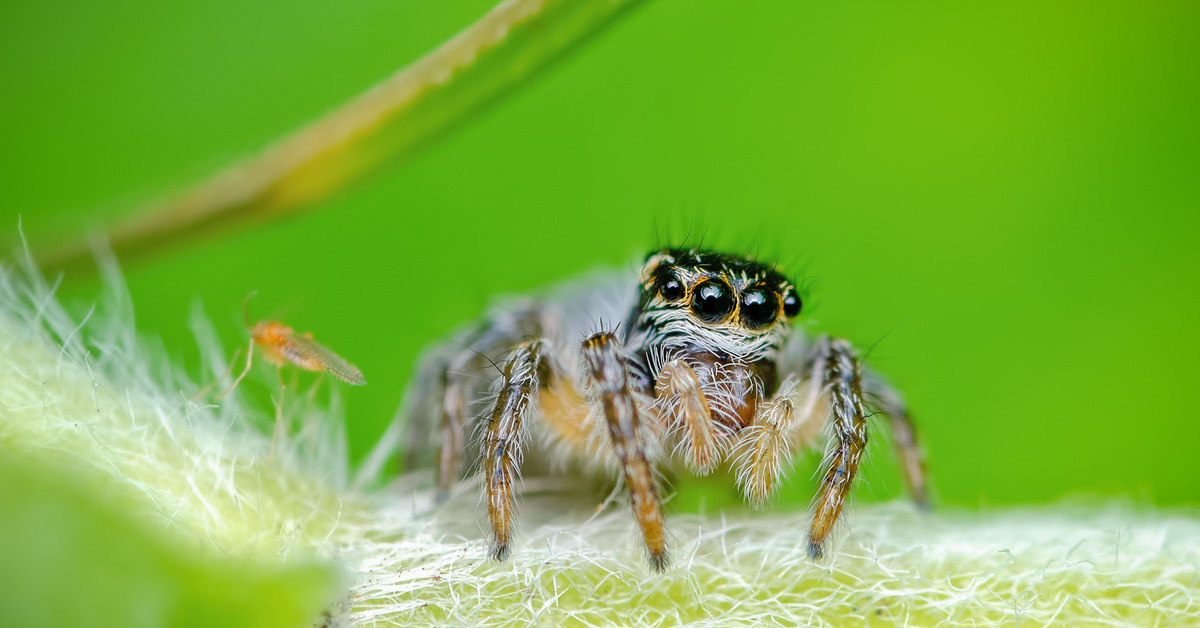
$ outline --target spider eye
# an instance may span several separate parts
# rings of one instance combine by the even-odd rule
[[[702,282],[693,289],[693,298],[691,304],[691,311],[705,323],[719,323],[726,319],[734,309],[735,303],[731,288],[724,281],[710,279]]]
[[[790,290],[783,298],[783,308],[785,316],[789,318],[793,318],[799,314],[801,310],[802,304],[800,297]]]
[[[674,272],[669,267],[663,266],[656,271],[656,276],[655,280],[658,292],[665,301],[677,301],[683,297],[685,293],[685,288]]]
[[[741,303],[741,318],[744,326],[752,330],[760,330],[768,327],[775,322],[779,309],[779,299],[774,291],[761,287],[754,287],[743,292]]]

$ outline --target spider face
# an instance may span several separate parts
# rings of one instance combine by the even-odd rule
[[[751,258],[694,249],[668,249],[650,254],[641,272],[639,280],[640,296],[633,317],[633,343],[652,351],[656,348],[703,351],[749,363],[761,359],[777,349],[786,335],[790,322],[801,311],[801,300],[792,282],[780,272]]]

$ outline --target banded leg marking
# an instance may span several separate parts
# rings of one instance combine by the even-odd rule
[[[864,385],[868,393],[876,402],[878,409],[889,417],[891,425],[896,457],[901,466],[902,476],[911,499],[919,506],[925,508],[931,508],[931,501],[929,496],[928,473],[922,449],[918,439],[916,427],[912,419],[907,406],[899,394],[882,379],[868,369],[865,374]]]
[[[629,386],[629,375],[616,339],[612,333],[597,333],[583,342],[583,355],[589,377],[601,403],[614,449],[618,457],[625,481],[630,489],[634,514],[642,533],[652,569],[658,572],[664,571],[668,562],[664,522],[660,500],[645,447],[639,437],[640,420],[637,405]]]
[[[545,344],[543,340],[525,342],[513,350],[504,368],[502,382],[486,426],[482,451],[487,508],[493,536],[491,556],[502,561],[508,556],[513,535],[515,513],[514,486],[522,458],[520,447],[523,423],[538,388],[538,372]]]
[[[843,508],[845,500],[853,485],[867,442],[866,411],[863,399],[861,367],[852,347],[847,341],[823,338],[818,341],[817,353],[813,363],[812,376],[824,382],[829,399],[833,436],[823,464],[826,468],[814,509],[808,549],[809,555],[814,559],[821,556],[824,542],[831,532]]]

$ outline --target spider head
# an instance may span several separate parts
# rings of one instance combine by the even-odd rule
[[[765,357],[781,343],[793,318],[800,313],[801,301],[796,288],[782,273],[751,258],[697,249],[667,249],[650,254],[640,274],[640,296],[633,326],[647,345],[706,352],[752,362]]]

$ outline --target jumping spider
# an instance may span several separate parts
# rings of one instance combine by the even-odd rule
[[[819,557],[853,484],[867,440],[868,399],[890,419],[908,490],[917,503],[926,503],[926,485],[921,455],[909,415],[900,397],[862,364],[849,342],[823,336],[810,340],[792,326],[803,305],[795,285],[775,269],[750,258],[704,250],[666,249],[649,254],[639,276],[595,277],[567,285],[543,299],[512,302],[498,308],[453,341],[434,348],[423,360],[405,410],[413,420],[409,456],[427,447],[432,418],[439,418],[438,495],[443,500],[460,477],[463,458],[478,455],[491,533],[491,557],[505,560],[514,535],[514,488],[530,433],[546,451],[587,467],[603,467],[624,480],[653,570],[662,571],[669,559],[656,471],[660,464],[681,463],[700,476],[728,464],[746,498],[755,505],[765,501],[789,467],[791,451],[816,445],[824,424],[830,427],[823,474],[808,537],[809,555]],[[472,399],[481,399],[479,411],[471,410]]]

